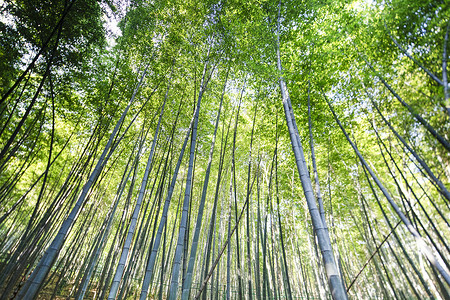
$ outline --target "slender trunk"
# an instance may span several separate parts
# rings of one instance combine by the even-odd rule
[[[227,252],[227,266],[226,279],[227,277],[226,284],[226,300],[230,300],[231,298],[231,249],[231,245],[228,245]],[[228,233],[227,241],[231,241],[231,219],[232,203],[231,198],[232,200],[232,185],[230,182],[230,199],[229,203],[228,220],[228,229],[227,233]]]
[[[111,286],[110,291],[108,298],[110,300],[115,299],[118,291],[119,287],[128,258],[129,249],[130,249],[138,219],[140,212],[147,185],[149,173],[153,166],[152,161],[160,128],[165,106],[167,99],[171,83],[169,82],[162,107],[152,144],[146,167],[139,192],[134,211],[132,216],[131,221],[125,242],[119,261],[116,272],[114,276],[113,282]]]
[[[232,174],[233,190],[234,194],[233,195],[235,206],[235,218],[237,223],[238,218],[237,193],[236,168],[235,159],[236,141],[237,135],[238,121],[242,100],[243,95],[245,88],[246,83],[244,79],[243,87],[241,91],[240,96],[238,107],[235,120],[233,141],[232,156]],[[236,253],[237,272],[238,282],[238,298],[241,299],[243,298],[243,285],[241,273],[240,249],[239,238],[239,226],[236,229],[236,249],[235,247]]]
[[[192,131],[191,141],[189,162],[183,207],[182,215],[180,225],[178,240],[174,258],[172,274],[172,281],[170,286],[169,299],[172,300],[176,300],[178,289],[178,280],[181,261],[183,253],[185,235],[187,230],[188,212],[192,189],[192,185],[194,168],[193,168],[195,153],[197,138],[197,131],[200,107],[202,98],[207,86],[208,82],[206,78],[209,61],[209,53],[211,49],[209,49],[206,61],[204,65],[203,74],[196,107],[194,114],[194,121]]]
[[[226,77],[223,90],[216,119],[215,127],[210,149],[208,165],[206,170],[203,188],[200,202],[198,212],[198,214],[193,237],[190,255],[188,269],[187,268],[186,278],[183,285],[182,296],[182,300],[186,300],[189,298],[192,281],[192,277],[198,244],[198,243],[203,215],[203,213],[209,180],[209,177],[211,168],[214,149],[217,131],[223,102],[223,98],[225,93],[226,85],[227,78]],[[228,77],[229,68],[226,76]]]
[[[249,157],[248,169],[247,180],[247,190],[246,201],[249,202],[247,206],[246,212],[246,216],[247,224],[246,222],[247,236],[247,257],[248,279],[248,299],[252,300],[253,289],[252,288],[252,275],[251,271],[252,267],[251,250],[251,238],[250,229],[251,231],[250,223],[250,197],[251,191],[250,180],[251,176],[252,158],[252,149],[253,143],[254,133],[256,122],[256,115],[257,111],[258,103],[256,103],[255,108],[253,119],[253,123],[252,127],[250,144]]]
[[[260,263],[260,238],[261,240],[260,232],[261,222],[260,199],[260,174],[258,173],[256,174],[257,178],[257,213],[256,230],[255,253],[255,261],[254,265],[256,294],[256,298],[257,300],[261,300],[261,286]]]
[[[291,114],[289,93],[288,92],[286,84],[281,74],[282,72],[280,53],[279,33],[280,31],[280,17],[281,1],[279,4],[278,18],[277,43],[277,64],[280,74],[279,81],[285,114],[292,146],[305,197],[307,202],[314,229],[318,238],[319,244],[322,254],[332,295],[334,299],[347,299],[347,295],[338,272],[334,259],[331,245],[317,207],[316,202],[312,188],[311,181],[309,177],[299,136],[298,131],[295,131],[294,126],[295,117]]]
[[[276,196],[277,206],[278,224],[280,235],[280,240],[282,253],[282,257],[284,266],[284,270],[283,274],[285,275],[284,282],[286,286],[287,295],[287,299],[292,300],[292,295],[289,277],[286,255],[285,246],[283,237],[283,233],[281,220],[280,207],[279,195],[278,184],[278,130],[278,114],[276,120],[276,131],[275,158],[275,178]]]
[[[106,219],[108,220],[106,227],[103,232],[98,246],[95,250],[93,257],[87,268],[86,272],[80,285],[77,299],[82,300],[87,290],[87,288],[95,266],[102,251],[105,243],[110,231],[118,204],[121,197],[125,189],[125,185],[128,180],[131,173],[133,169],[131,168],[128,172],[128,167],[131,160],[131,155],[130,158],[125,169],[120,183],[119,184],[115,199],[114,199],[112,208]],[[138,154],[137,154],[133,164],[137,163]]]

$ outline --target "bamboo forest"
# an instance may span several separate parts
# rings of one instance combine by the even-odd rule
[[[450,0],[15,0],[0,0],[0,300],[15,299],[176,299],[319,300],[376,299],[450,299],[450,86],[448,76],[450,49]]]

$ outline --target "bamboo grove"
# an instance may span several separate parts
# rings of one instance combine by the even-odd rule
[[[450,95],[448,77],[450,6],[449,1],[405,0],[373,1],[323,1],[111,0],[8,0],[0,1],[0,265],[0,299],[443,299],[450,299]],[[113,31],[115,19],[120,30]]]

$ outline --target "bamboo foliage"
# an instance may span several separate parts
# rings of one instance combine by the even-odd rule
[[[0,75],[0,299],[346,299],[448,299],[450,294],[449,147],[448,43],[450,11],[446,2],[393,0],[388,3],[348,1],[315,2],[281,1],[130,1],[66,1],[32,0],[1,3]],[[114,18],[119,21],[113,33],[104,21]]]

